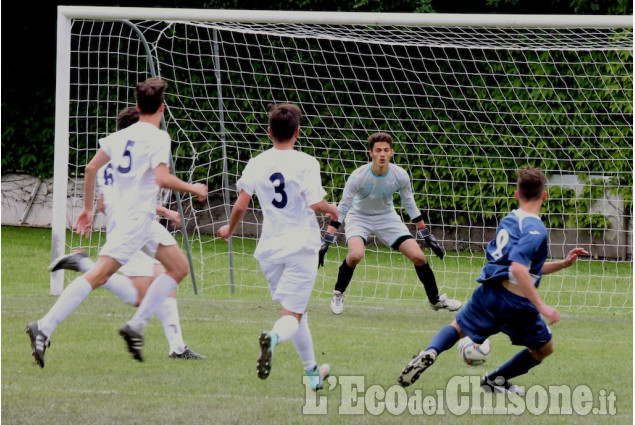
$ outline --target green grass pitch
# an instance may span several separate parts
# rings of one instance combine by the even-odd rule
[[[516,415],[466,413],[458,416],[446,409],[444,415],[414,415],[407,409],[395,415],[386,407],[381,413],[366,405],[361,414],[344,414],[340,409],[354,405],[346,397],[351,395],[334,379],[333,388],[316,393],[326,410],[326,415],[302,414],[307,401],[301,364],[290,341],[277,347],[271,376],[266,380],[257,379],[255,365],[259,352],[257,337],[262,330],[269,329],[279,316],[279,308],[264,289],[231,293],[225,289],[202,291],[195,296],[190,289],[179,291],[179,308],[184,337],[191,348],[210,357],[203,361],[168,360],[168,347],[160,323],[153,318],[146,331],[145,362],[133,361],[116,331],[135,311],[104,290],[96,291],[56,329],[46,356],[46,366],[43,370],[33,364],[28,336],[23,331],[28,322],[42,317],[57,298],[49,296],[50,230],[2,227],[2,397],[2,424],[273,424],[462,423],[567,424],[631,424],[633,420],[633,312],[571,310],[561,309],[562,320],[552,327],[557,351],[541,365],[513,382],[526,387],[566,386],[573,389],[586,385],[597,399],[598,394],[615,394],[615,415],[549,414],[548,410],[536,416],[528,409]],[[344,314],[336,317],[329,310],[329,295],[316,291],[309,306],[309,317],[318,363],[328,362],[336,379],[347,377],[363,378],[365,388],[358,396],[369,399],[370,389],[396,394],[395,384],[402,367],[420,350],[424,348],[438,329],[452,321],[453,313],[432,311],[424,302],[347,299]],[[492,336],[493,352],[485,366],[472,367],[461,363],[455,349],[446,352],[416,383],[403,391],[407,397],[430,397],[444,391],[455,376],[481,375],[510,358],[520,348],[512,346],[504,335]],[[338,268],[330,266],[334,279]]]

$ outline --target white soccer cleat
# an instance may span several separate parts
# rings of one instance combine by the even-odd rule
[[[431,308],[434,310],[446,309],[450,311],[455,311],[461,308],[463,302],[453,299],[448,299],[446,294],[444,294],[439,297],[439,301],[435,304],[431,304]]]
[[[343,303],[344,295],[341,291],[334,290],[330,305],[330,306],[332,313],[338,315],[342,313],[343,309]]]

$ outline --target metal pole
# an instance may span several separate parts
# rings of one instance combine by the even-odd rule
[[[215,67],[215,72],[217,81],[218,101],[220,127],[223,164],[223,188],[224,206],[227,219],[229,220],[231,214],[230,201],[228,171],[228,159],[226,145],[226,132],[224,124],[224,115],[222,91],[221,77],[220,56],[218,37],[218,33],[215,28],[213,32]],[[228,244],[229,264],[230,279],[231,293],[234,294],[235,290],[233,251],[233,245],[232,238],[229,238]]]

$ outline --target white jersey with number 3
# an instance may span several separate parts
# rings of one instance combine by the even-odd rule
[[[262,209],[263,219],[262,233],[253,257],[259,260],[281,262],[296,255],[318,252],[320,247],[320,231],[315,214],[310,206],[322,201],[326,193],[321,184],[319,163],[316,159],[304,153],[294,150],[281,150],[272,148],[250,159],[237,184],[238,193],[242,190],[251,196],[255,193]]]

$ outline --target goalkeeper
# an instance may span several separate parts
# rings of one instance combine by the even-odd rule
[[[391,135],[380,132],[372,135],[368,139],[370,150],[371,163],[361,166],[352,173],[345,186],[343,196],[338,207],[340,221],[345,223],[345,231],[348,253],[340,267],[331,302],[331,309],[334,314],[342,314],[344,294],[352,278],[356,266],[363,259],[368,238],[372,233],[382,242],[393,249],[402,253],[414,263],[416,273],[423,285],[432,308],[436,310],[445,309],[452,311],[458,310],[463,305],[460,301],[447,298],[445,294],[440,296],[434,274],[421,248],[397,213],[393,205],[393,195],[398,192],[405,208],[417,228],[417,236],[425,241],[438,257],[443,259],[445,253],[424,222],[421,214],[415,202],[410,183],[410,178],[405,170],[389,162],[393,154]],[[319,266],[324,266],[324,258],[330,244],[335,241],[335,234],[340,225],[338,221],[332,220],[323,238],[319,256]]]

